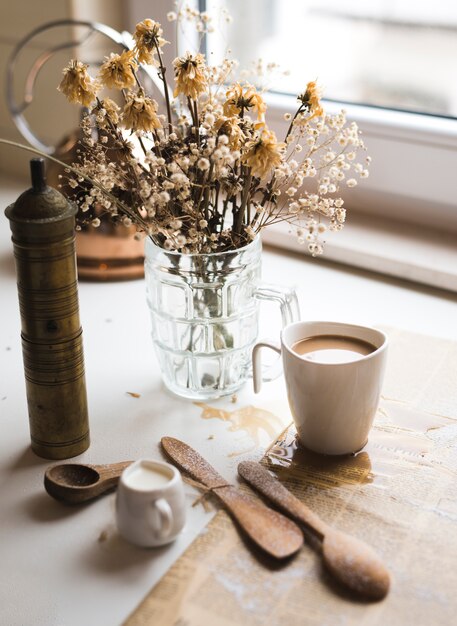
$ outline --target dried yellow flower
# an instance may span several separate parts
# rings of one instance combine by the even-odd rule
[[[128,94],[126,103],[123,112],[122,123],[125,128],[135,131],[141,131],[148,132],[161,127],[160,121],[157,115],[158,106],[157,102],[139,92],[138,94]]]
[[[197,99],[198,95],[206,90],[207,86],[207,77],[206,72],[205,57],[200,53],[193,55],[188,52],[182,57],[176,58],[173,62],[175,75],[176,87],[174,93],[175,97],[181,94],[192,99]]]
[[[126,50],[120,54],[116,54],[112,53],[108,59],[101,67],[99,73],[99,80],[105,87],[109,88],[122,89],[132,87],[135,83],[135,77],[134,73],[137,67],[133,51]]]
[[[78,103],[84,106],[90,106],[96,98],[96,93],[98,88],[98,84],[90,76],[87,71],[88,65],[76,60],[71,60],[68,65],[63,71],[63,77],[57,89],[64,94],[71,103]]]
[[[215,130],[221,135],[226,135],[228,139],[228,144],[233,150],[238,150],[245,139],[245,136],[239,124],[240,120],[236,117],[228,117],[222,116],[217,119],[214,125]]]
[[[263,178],[274,168],[280,165],[282,158],[281,151],[284,145],[278,143],[274,132],[264,129],[258,137],[250,141],[246,145],[246,150],[242,156],[242,160],[251,170],[253,175]]]
[[[244,88],[238,83],[236,83],[230,87],[226,93],[226,97],[227,99],[223,106],[223,111],[226,116],[240,115],[243,116],[245,111],[249,111],[251,108],[256,111],[258,120],[260,124],[264,124],[266,105],[262,97],[252,85],[246,84]]]
[[[120,108],[111,98],[106,98],[100,101],[100,105],[96,107],[94,111],[97,116],[97,122],[99,126],[103,128],[109,126],[109,124],[117,125],[119,121],[119,114]]]
[[[109,98],[105,98],[102,102],[103,107],[106,111],[107,115],[113,124],[117,124],[119,121],[119,117],[120,107],[113,100]]]
[[[324,112],[320,102],[321,94],[321,89],[315,81],[310,81],[307,85],[306,91],[302,94],[298,96],[298,100],[300,100],[304,106],[306,106],[311,114],[312,115],[305,120],[308,121],[318,116],[322,116]]]
[[[137,24],[133,37],[135,41],[135,46],[134,51],[139,62],[154,65],[158,64],[155,58],[157,50],[161,48],[169,42],[162,38],[163,30],[160,24],[150,19],[145,19],[145,20]]]

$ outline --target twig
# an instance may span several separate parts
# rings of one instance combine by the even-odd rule
[[[159,46],[158,46],[156,41],[154,41],[154,46],[155,46],[159,61],[159,65],[160,71],[159,75],[164,85],[164,90],[167,112],[168,123],[169,133],[171,134],[173,131],[172,118],[170,100],[168,89],[168,84],[167,84],[165,75],[166,73],[166,67],[164,66],[162,57]]]

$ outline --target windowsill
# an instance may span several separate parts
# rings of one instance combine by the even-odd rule
[[[447,233],[399,222],[352,212],[343,230],[337,233],[328,233],[323,258],[345,264],[447,290],[457,292],[457,237],[455,233]],[[263,230],[263,241],[267,244],[299,252],[308,255],[306,244],[299,244],[286,223],[282,223]]]
[[[346,110],[348,119],[356,121],[359,126],[363,126],[364,132],[373,136],[380,135],[384,138],[389,137],[396,139],[400,138],[415,143],[437,145],[453,149],[457,148],[457,119],[423,114],[412,112],[386,109],[360,104],[340,103],[333,101],[327,101],[323,99],[326,113],[336,114],[342,109]],[[266,100],[269,107],[269,113],[275,112],[277,119],[282,120],[283,114],[296,108],[297,98],[292,94],[285,94],[269,92],[266,96]]]

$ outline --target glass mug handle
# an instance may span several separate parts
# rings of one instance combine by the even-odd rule
[[[282,324],[282,328],[295,321],[299,321],[300,317],[300,312],[298,300],[295,289],[288,287],[282,287],[275,285],[265,283],[261,283],[254,291],[254,297],[259,300],[275,302],[279,304]],[[281,350],[279,345],[267,340],[263,340],[256,343],[253,349],[252,355],[253,375],[254,389],[255,393],[259,392],[261,387],[261,383],[270,381],[279,377],[282,372],[282,367],[280,358],[263,373],[262,370],[260,348],[268,346],[280,354]]]

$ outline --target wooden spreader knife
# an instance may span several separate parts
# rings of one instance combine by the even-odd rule
[[[193,478],[200,482],[215,494],[250,539],[266,553],[277,559],[286,559],[300,550],[303,544],[303,534],[299,527],[289,519],[231,485],[197,452],[187,444],[177,439],[170,437],[162,437],[161,442],[164,451],[173,462]]]

